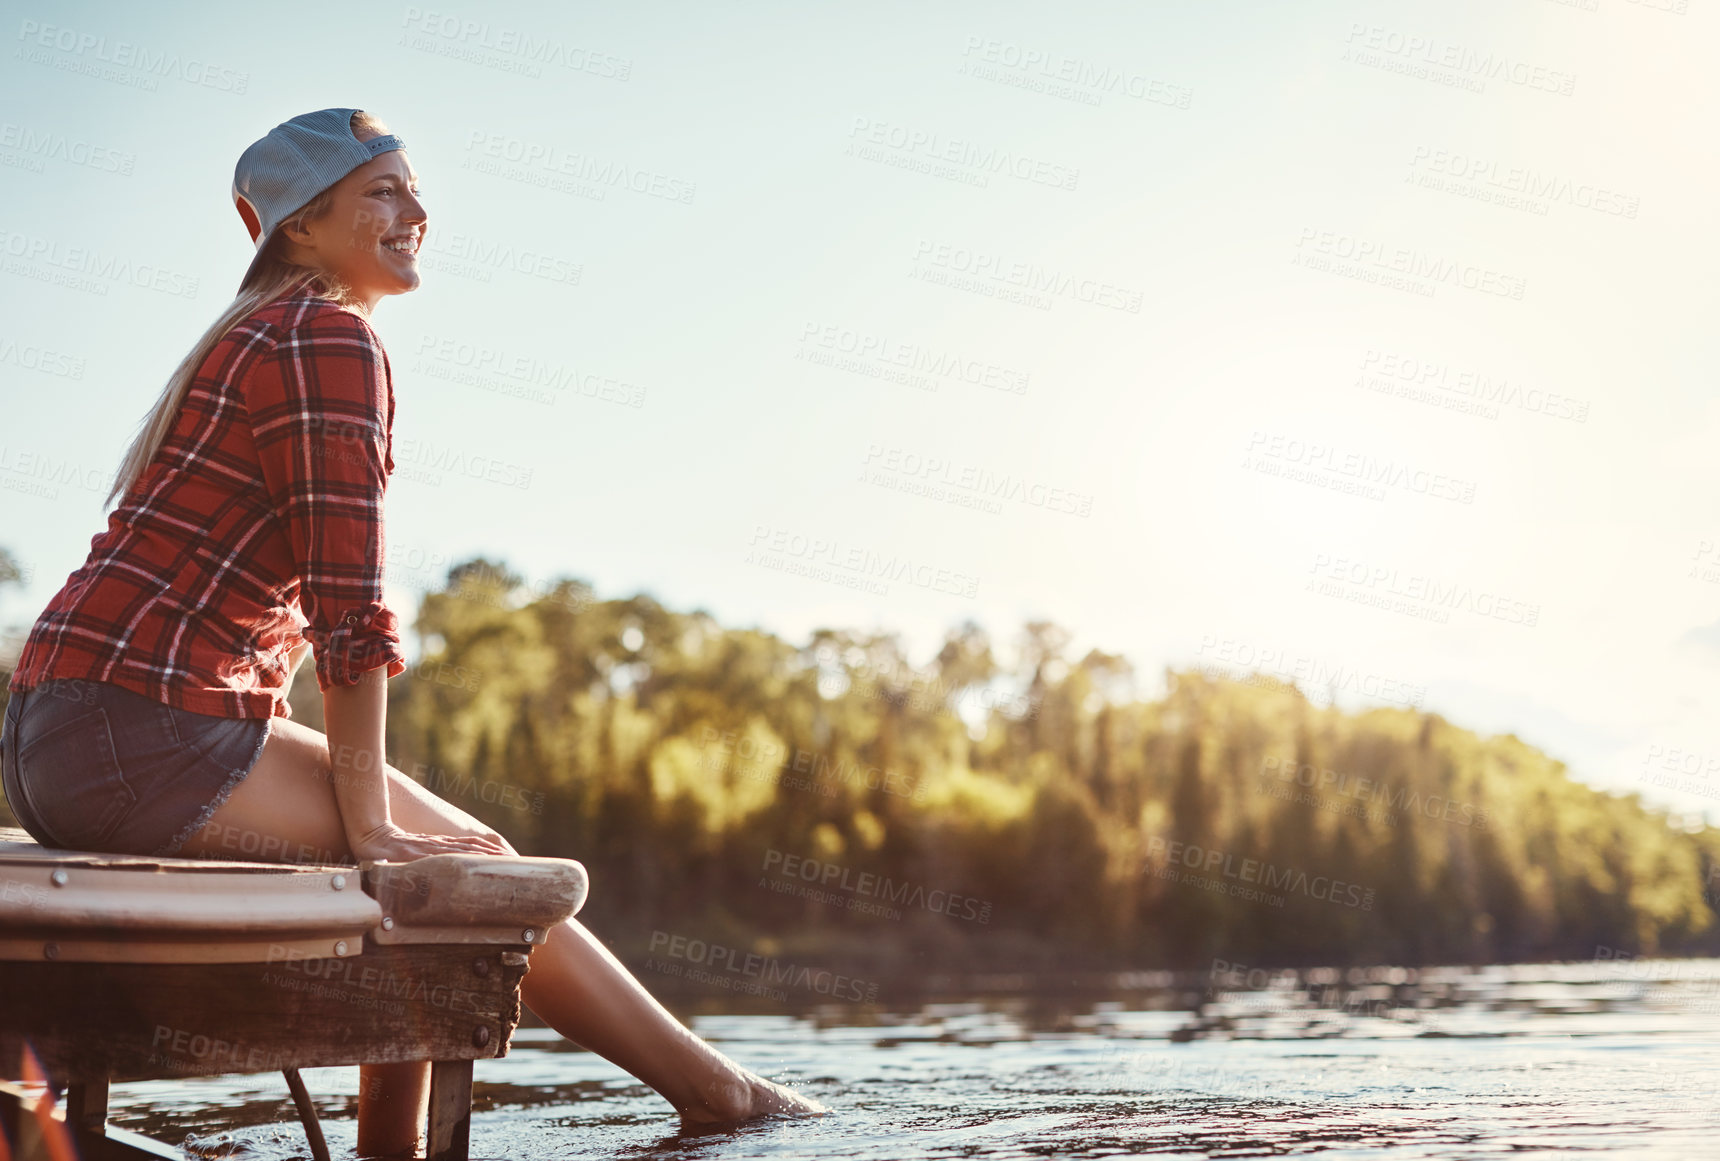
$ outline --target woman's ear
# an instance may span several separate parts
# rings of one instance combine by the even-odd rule
[[[278,229],[288,242],[300,244],[308,244],[312,239],[312,232],[304,218],[300,216],[296,216],[281,223]]]

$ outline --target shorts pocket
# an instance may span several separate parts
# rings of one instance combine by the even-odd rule
[[[68,712],[64,701],[40,733],[26,729],[17,754],[17,773],[40,820],[64,848],[95,850],[110,838],[137,802],[137,796],[121,771],[108,715],[100,705],[80,705]]]

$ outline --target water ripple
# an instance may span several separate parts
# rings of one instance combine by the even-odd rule
[[[832,1106],[823,1119],[762,1121],[733,1131],[684,1136],[668,1106],[646,1087],[544,1029],[520,1029],[508,1058],[477,1064],[472,1155],[513,1160],[858,1158],[864,1161],[1274,1157],[1495,1159],[1596,1152],[1631,1158],[1719,1157],[1720,960],[1275,973],[1247,987],[1165,977],[1116,981],[1101,996],[1029,995],[947,999],[890,1009],[811,1008],[800,1012],[728,1012],[698,1016],[695,1028],[740,1061]],[[308,1155],[279,1075],[148,1082],[114,1086],[115,1122],[183,1145],[190,1157],[283,1161]],[[356,1068],[305,1070],[335,1156],[353,1157]]]

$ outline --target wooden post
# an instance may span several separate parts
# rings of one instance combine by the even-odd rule
[[[80,1131],[72,1116],[75,1085],[68,1090],[66,1124],[45,1115],[41,1099],[27,1098],[24,1088],[9,1081],[0,1081],[0,1161],[183,1161],[183,1151],[152,1140],[140,1134],[110,1126]],[[93,1110],[94,1094],[83,1097],[86,1114]]]
[[[93,1141],[105,1136],[109,1099],[109,1079],[104,1072],[69,1084],[67,1091],[65,1118],[81,1156],[92,1156],[95,1152],[91,1147]]]
[[[468,1161],[473,1067],[472,1060],[433,1061],[429,1096],[427,1161]]]
[[[23,1122],[30,1109],[24,1102],[22,1090],[13,1085],[0,1081],[0,1161],[28,1161],[29,1154],[25,1150],[27,1143],[23,1138]]]

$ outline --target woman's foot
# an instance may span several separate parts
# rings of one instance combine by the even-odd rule
[[[684,1125],[691,1127],[708,1127],[739,1122],[771,1115],[799,1116],[822,1115],[830,1111],[827,1107],[784,1086],[758,1076],[736,1066],[731,1066],[732,1071],[705,1086],[703,1104],[680,1109]]]

